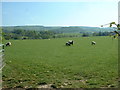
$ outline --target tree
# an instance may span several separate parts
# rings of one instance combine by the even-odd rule
[[[94,31],[93,36],[98,36],[98,34],[99,33],[95,32]]]
[[[87,33],[83,33],[82,37],[88,37],[90,35]]]
[[[115,22],[113,22],[103,25],[100,26],[102,27],[106,25],[109,25],[109,27],[112,27],[112,25],[115,25],[117,30],[117,31],[113,31],[119,36],[120,36],[120,32],[119,34],[118,30],[120,30],[120,24],[116,24]]]

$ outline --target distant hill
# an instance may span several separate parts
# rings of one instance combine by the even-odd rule
[[[7,31],[11,31],[20,29],[24,30],[28,30],[41,31],[50,31],[50,30],[55,32],[58,33],[82,33],[86,32],[90,33],[95,32],[101,32],[99,31],[104,32],[106,32],[104,31],[109,32],[115,30],[112,28],[107,27],[107,28],[92,27],[82,26],[70,26],[66,27],[58,26],[53,26],[49,27],[45,26],[3,26],[2,28],[4,32]]]

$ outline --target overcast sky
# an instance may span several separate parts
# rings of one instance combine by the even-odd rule
[[[108,1],[96,1],[92,0],[94,1],[76,2],[2,2],[2,25],[35,25],[54,26],[99,26],[113,21],[118,22],[118,3],[117,1],[113,1],[111,0],[110,2]]]

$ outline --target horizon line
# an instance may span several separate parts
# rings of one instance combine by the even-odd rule
[[[100,27],[102,25],[94,26],[82,25],[46,25],[34,24],[28,24],[24,25],[0,25],[0,27],[4,26],[3,27],[7,26],[5,27],[9,26],[7,27],[12,26],[39,26],[52,27],[72,27],[70,26],[74,27],[78,27],[82,26],[89,27]]]

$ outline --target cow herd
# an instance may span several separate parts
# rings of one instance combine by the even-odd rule
[[[66,46],[70,46],[74,44],[74,41],[72,40],[68,40],[65,44]],[[7,46],[11,46],[13,44],[10,42],[8,42],[4,45]],[[96,42],[95,41],[91,41],[91,45],[96,45]]]
[[[68,40],[70,41],[66,42],[65,46],[66,44],[66,46],[70,46],[74,44],[74,41],[72,40]],[[96,42],[95,41],[91,41],[91,45],[96,45]]]

